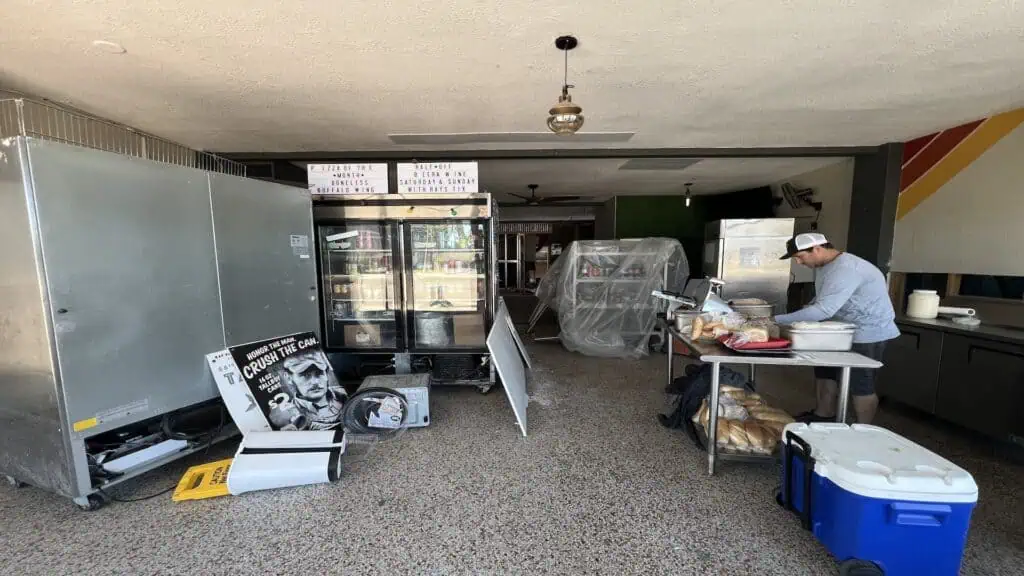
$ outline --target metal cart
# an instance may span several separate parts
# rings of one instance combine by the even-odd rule
[[[680,339],[690,351],[690,356],[712,365],[707,449],[709,476],[714,474],[716,461],[720,458],[724,460],[772,460],[774,456],[761,456],[720,451],[716,443],[720,382],[720,368],[722,364],[768,365],[819,367],[833,367],[841,369],[836,417],[836,422],[844,422],[846,418],[851,368],[878,369],[882,363],[852,352],[802,351],[781,355],[740,354],[729,350],[717,343],[697,342],[676,330],[674,326],[667,326],[668,341],[667,360],[667,381],[670,385],[673,379],[674,353],[674,340]]]

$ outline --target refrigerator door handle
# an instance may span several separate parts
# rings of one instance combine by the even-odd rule
[[[401,305],[400,314],[400,321],[402,329],[403,339],[403,343],[402,350],[409,350],[411,347],[409,328],[410,320],[408,308],[408,296],[409,292],[407,284],[409,280],[405,239],[408,223],[396,223],[395,228],[395,232],[398,242],[398,262],[393,263],[393,269],[397,271]]]

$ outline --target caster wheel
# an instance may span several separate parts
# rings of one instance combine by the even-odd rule
[[[82,511],[94,511],[98,510],[104,506],[106,502],[105,498],[98,494],[89,494],[84,500],[80,499],[75,499],[75,503]]]
[[[482,385],[476,387],[478,392],[481,394],[488,394],[492,388],[493,385]]]
[[[786,507],[784,502],[783,502],[781,489],[775,492],[775,500],[778,506],[784,508]]]
[[[4,478],[7,484],[14,488],[22,488],[28,485],[9,475],[5,475]]]
[[[851,559],[839,563],[839,576],[884,576],[884,572],[874,563],[866,560]]]

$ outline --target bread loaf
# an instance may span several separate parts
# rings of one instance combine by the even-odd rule
[[[735,333],[751,343],[759,343],[768,342],[769,338],[769,332],[767,327],[757,326],[744,326]]]
[[[702,403],[700,408],[695,416],[695,421],[699,423],[706,431],[707,429],[709,418],[709,409],[708,404],[706,398]]]
[[[747,391],[743,388],[726,385],[721,385],[719,389],[721,395],[725,395],[730,396],[736,398],[746,395]]]
[[[768,433],[770,437],[774,438],[776,442],[782,438],[782,434],[786,424],[781,422],[764,420],[758,420],[758,422]]]
[[[748,410],[759,408],[765,406],[763,399],[757,393],[749,393],[736,401]]]
[[[759,424],[756,420],[749,419],[743,423],[744,425],[744,430],[751,448],[758,451],[765,451],[768,442],[769,434],[766,429]]]
[[[728,423],[728,427],[729,443],[738,448],[745,449],[749,449],[749,441],[745,431],[744,422],[739,420],[726,420]]]
[[[778,409],[766,406],[756,406],[748,409],[749,412],[752,417],[758,420],[779,422],[785,424],[794,422],[794,419],[788,414]]]
[[[718,419],[716,429],[717,431],[716,444],[724,446],[730,444],[730,428],[729,421],[725,419]]]

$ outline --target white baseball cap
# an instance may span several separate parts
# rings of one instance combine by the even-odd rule
[[[788,240],[786,245],[787,249],[786,253],[780,259],[785,260],[793,257],[796,253],[810,249],[816,246],[827,244],[828,240],[823,234],[817,233],[801,233]]]

